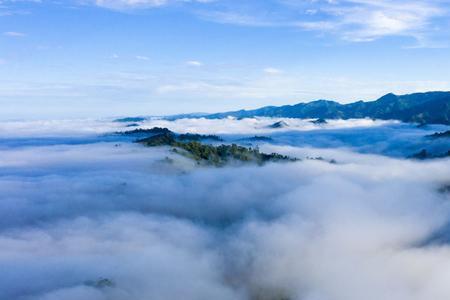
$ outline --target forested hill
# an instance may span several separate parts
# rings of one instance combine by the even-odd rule
[[[391,93],[384,96],[375,101],[367,102],[360,101],[348,104],[341,104],[335,101],[321,100],[293,105],[278,106],[269,106],[253,110],[244,110],[207,115],[206,118],[224,118],[230,116],[238,118],[254,117],[258,116],[263,117],[311,118],[334,119],[364,118],[385,119],[383,120],[391,119],[422,124],[443,124],[450,125],[450,92],[429,92],[425,93],[418,93],[406,95],[396,95]]]

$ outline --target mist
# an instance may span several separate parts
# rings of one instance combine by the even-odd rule
[[[349,300],[369,299],[447,300],[450,293],[450,248],[445,239],[450,218],[450,195],[441,189],[450,183],[450,159],[420,161],[405,159],[408,155],[424,147],[438,151],[448,149],[448,141],[431,141],[424,136],[447,128],[441,125],[422,128],[391,121],[356,120],[332,121],[324,125],[315,125],[306,120],[283,120],[290,126],[277,130],[267,127],[281,119],[262,118],[238,120],[185,119],[174,121],[152,119],[143,123],[141,128],[166,127],[176,132],[218,134],[227,142],[251,143],[267,153],[276,152],[302,159],[291,163],[271,163],[261,166],[246,164],[217,168],[200,166],[165,147],[148,148],[111,133],[126,130],[124,126],[108,120],[33,122],[5,122],[0,125],[0,261],[0,299],[36,300],[77,299],[95,300],[150,299]],[[248,142],[244,138],[262,134],[271,138],[268,142]],[[325,160],[312,160],[307,158],[319,156]]]

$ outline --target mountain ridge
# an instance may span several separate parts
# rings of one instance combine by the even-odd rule
[[[278,106],[267,106],[251,110],[241,110],[209,114],[201,117],[212,119],[217,119],[229,117],[243,118],[254,117],[271,117],[304,118],[341,119],[360,118],[391,119],[422,124],[441,124],[450,125],[450,92],[442,91],[436,91],[432,92],[418,93],[402,95],[398,95],[391,93],[385,95],[374,101],[358,101],[347,104],[342,104],[335,101],[322,99],[309,102]]]

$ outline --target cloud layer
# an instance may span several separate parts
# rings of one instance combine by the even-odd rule
[[[431,243],[429,238],[446,225],[450,216],[449,195],[438,191],[441,186],[448,183],[450,160],[419,162],[356,153],[345,149],[298,148],[294,146],[263,144],[264,151],[276,151],[302,157],[308,152],[338,159],[338,164],[308,160],[287,164],[270,164],[263,167],[241,166],[222,168],[198,168],[191,161],[175,155],[164,148],[152,149],[129,143],[114,141],[69,145],[65,142],[48,145],[11,145],[0,150],[0,266],[3,271],[0,283],[0,298],[24,300],[63,300],[70,299],[107,300],[155,298],[160,299],[334,299],[338,300],[377,299],[407,300],[447,299],[449,292],[450,247],[446,244]],[[233,131],[239,126],[241,134],[250,128],[245,121],[221,122],[224,131]],[[211,132],[211,122],[197,119],[195,132]],[[105,277],[113,284],[100,286],[97,281]],[[172,128],[181,128],[181,123],[173,123]],[[166,161],[166,156],[174,159],[170,165]],[[341,130],[359,131],[352,127]]]
[[[310,120],[273,118],[219,119],[199,119],[185,118],[172,121],[157,117],[152,117],[141,123],[141,128],[164,127],[179,133],[218,134],[228,142],[244,143],[248,145],[266,143],[285,146],[306,148],[310,147],[323,149],[330,148],[345,148],[355,152],[387,155],[395,157],[407,157],[418,152],[423,149],[427,149],[431,153],[440,154],[448,152],[448,142],[444,139],[431,139],[426,137],[431,134],[448,130],[448,126],[438,125],[431,125],[424,127],[392,121],[364,119],[336,120],[328,120],[326,124],[315,124]],[[118,142],[129,141],[131,139],[109,134],[114,132],[131,130],[126,123],[115,122],[111,119],[105,119],[100,121],[92,119],[80,119],[76,120],[18,121],[1,122],[0,149],[4,148],[34,146],[47,146],[63,144],[70,145],[80,145],[100,142]],[[270,136],[272,140],[258,141],[250,139],[255,136]],[[282,128],[271,128],[273,124],[280,121],[286,125]]]

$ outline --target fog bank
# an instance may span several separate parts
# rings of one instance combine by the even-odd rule
[[[438,233],[445,236],[450,216],[450,195],[438,189],[450,183],[450,159],[440,159],[421,162],[365,153],[356,144],[329,146],[294,142],[300,138],[287,129],[281,133],[269,133],[275,142],[260,144],[261,150],[292,155],[304,160],[291,163],[268,164],[262,167],[247,165],[219,168],[199,167],[190,160],[172,153],[168,148],[148,148],[122,140],[105,141],[103,135],[79,134],[78,138],[97,136],[97,140],[74,144],[67,143],[70,132],[47,135],[63,137],[63,141],[37,145],[13,143],[0,147],[0,266],[2,273],[0,284],[0,299],[37,300],[75,299],[98,300],[182,299],[343,300],[377,299],[408,300],[447,300],[450,293],[450,246],[446,243],[436,243],[429,239]],[[240,130],[222,125],[225,138],[231,140],[254,135],[254,131],[234,120]],[[207,121],[193,132],[215,133]],[[347,133],[362,140],[364,131],[358,126]],[[392,139],[383,139],[387,149],[402,148]],[[337,160],[336,164],[318,160],[306,160],[307,155]],[[397,127],[399,136],[411,134],[406,127]],[[171,129],[183,130],[177,122]],[[174,161],[168,164],[166,157]]]

